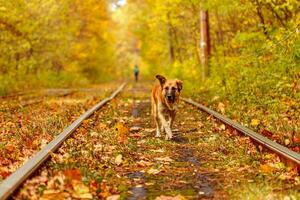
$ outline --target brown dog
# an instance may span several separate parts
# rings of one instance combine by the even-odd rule
[[[179,100],[180,93],[182,89],[182,81],[176,79],[174,80],[168,80],[164,77],[160,75],[156,75],[156,77],[159,81],[160,84],[153,87],[152,92],[151,98],[152,114],[154,118],[154,120],[156,124],[156,137],[161,137],[161,132],[165,131],[166,135],[165,139],[168,140],[172,138],[172,130],[171,130],[174,120],[176,113],[176,108],[177,108],[176,104],[178,104]],[[161,123],[161,131],[159,128],[159,120]]]

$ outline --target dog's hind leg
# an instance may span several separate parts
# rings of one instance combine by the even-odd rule
[[[172,129],[174,123],[175,115],[176,115],[175,111],[172,111],[170,114],[170,128]]]

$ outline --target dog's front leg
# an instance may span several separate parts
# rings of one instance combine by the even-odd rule
[[[159,118],[157,112],[157,106],[154,104],[152,108],[153,110],[152,109],[153,117],[155,122],[156,128],[156,133],[155,137],[161,137],[161,135],[159,127]]]
[[[168,121],[166,120],[164,115],[162,114],[164,113],[159,112],[159,114],[158,114],[162,125],[166,133],[166,135],[165,139],[167,140],[172,139],[172,135],[173,137],[172,132],[170,126],[170,121]]]
[[[161,137],[160,129],[159,128],[159,124],[158,119],[159,121],[158,117],[154,117],[156,126],[156,133],[155,137]]]
[[[162,133],[165,132],[164,126],[162,125],[161,124],[161,129],[160,129]]]

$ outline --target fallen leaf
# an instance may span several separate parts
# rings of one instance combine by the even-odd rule
[[[9,176],[9,175],[12,173],[6,170],[2,170],[0,167],[0,176],[2,180]]]
[[[281,174],[278,178],[278,179],[283,180],[287,180],[288,178],[288,176],[284,174]]]
[[[10,160],[6,159],[7,158],[0,157],[0,166],[9,165],[11,163]]]
[[[208,138],[208,142],[212,142],[216,140],[217,138],[217,136],[216,135],[212,135]]]
[[[40,200],[53,200],[66,199],[69,195],[68,193],[57,190],[46,190],[42,193],[44,194],[40,197]]]
[[[41,149],[47,145],[48,141],[46,139],[42,139],[40,145],[40,147]]]
[[[275,171],[276,169],[273,167],[267,164],[262,164],[264,165],[260,165],[260,170],[264,173],[271,173]]]
[[[145,167],[153,165],[153,163],[147,161],[141,160],[142,161],[138,161],[137,164],[137,165],[141,167]]]
[[[109,196],[105,199],[108,200],[118,200],[120,197],[120,195],[112,195],[110,196]]]
[[[151,149],[150,151],[158,153],[163,153],[166,152],[162,149],[154,149],[156,150]]]
[[[101,130],[106,129],[108,128],[106,124],[104,123],[99,123],[97,127],[97,128]]]
[[[137,133],[133,134],[131,134],[130,137],[137,138],[141,138],[143,136],[141,134]]]
[[[143,188],[145,186],[141,185],[136,185],[135,188]]]
[[[157,169],[151,168],[146,172],[149,174],[154,174],[155,175],[161,172],[162,171]]]
[[[275,167],[278,169],[285,169],[286,167],[284,163],[282,162],[277,162],[279,163],[275,163],[274,166]]]
[[[92,199],[93,197],[89,190],[89,189],[90,188],[85,185],[80,181],[75,180],[70,184],[72,184],[74,191],[74,193],[72,194],[74,198],[88,199]]]
[[[250,123],[250,125],[255,127],[259,125],[260,123],[261,122],[257,119],[252,119]]]
[[[89,188],[96,191],[98,188],[99,187],[100,187],[97,181],[95,180],[91,180],[93,181],[90,181],[89,187],[91,187]]]
[[[14,145],[10,144],[7,144],[5,148],[8,152],[13,152],[15,149]]]
[[[178,195],[174,197],[172,196],[166,196],[162,195],[160,196],[155,198],[155,200],[186,200],[186,198],[181,195]]]
[[[94,146],[94,151],[102,151],[104,149],[104,145],[102,144],[97,144],[95,145]]]
[[[225,105],[221,102],[219,102],[218,105],[218,109],[223,115],[225,112]]]
[[[115,159],[115,164],[118,165],[122,164],[123,160],[123,156],[120,154],[118,154]]]
[[[120,122],[118,122],[115,127],[116,131],[117,129],[118,137],[118,141],[123,144],[127,144],[128,142],[129,129],[125,124],[126,123]]]
[[[144,132],[150,133],[155,132],[155,129],[153,128],[146,128],[145,127]]]
[[[268,137],[272,138],[273,134],[273,133],[265,129],[263,129],[261,133],[265,136]]]
[[[95,137],[99,135],[99,134],[100,133],[94,131],[89,134],[93,137]]]
[[[289,145],[290,144],[290,140],[286,138],[284,141],[285,146],[286,145]]]
[[[221,130],[226,130],[226,128],[225,124],[221,124],[220,129]]]
[[[147,186],[151,186],[156,184],[151,182],[150,182],[146,182],[145,185]]]
[[[293,136],[293,142],[296,144],[300,144],[300,141],[299,137],[295,136]]]
[[[69,169],[64,171],[64,176],[68,179],[75,180],[79,180],[77,181],[81,180],[82,176],[81,178],[81,173],[79,169]]]
[[[294,150],[292,151],[299,152],[300,150],[300,148],[297,146],[290,149]]]
[[[65,180],[61,174],[59,174],[55,176],[50,180],[48,181],[47,186],[48,189],[56,189],[54,190],[60,189],[62,190],[63,189],[65,184]]]
[[[134,126],[130,128],[130,132],[138,132],[142,130],[143,128],[138,126]]]
[[[102,182],[100,187],[101,191],[100,195],[102,198],[106,198],[110,196],[109,189],[107,185],[106,186],[105,182]]]
[[[155,160],[165,162],[173,162],[173,158],[172,160],[171,158],[167,156],[168,157],[161,157],[155,158]]]

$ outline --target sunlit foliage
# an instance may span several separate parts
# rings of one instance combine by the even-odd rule
[[[244,118],[240,121],[247,122],[251,117],[264,118],[268,120],[279,120],[276,116],[289,114],[292,119],[289,124],[281,125],[282,131],[295,132],[299,131],[299,122],[295,122],[299,115],[299,104],[294,103],[300,98],[300,4],[298,0],[211,0],[207,1],[201,0],[128,0],[126,5],[118,10],[115,14],[115,19],[123,29],[122,39],[118,41],[120,47],[117,51],[123,62],[130,66],[137,62],[143,70],[141,74],[153,80],[155,74],[164,74],[169,77],[177,77],[184,81],[184,91],[187,95],[202,98],[206,103],[227,102],[227,114],[239,118]],[[201,82],[200,29],[200,10],[208,10],[211,42],[211,51],[209,67],[209,78]],[[136,57],[140,59],[128,59]]]
[[[299,1],[294,0],[290,1],[235,0],[231,1],[169,0],[163,1],[157,0],[129,0],[124,8],[120,9],[116,15],[116,19],[124,19],[118,22],[126,29],[126,37],[121,39],[119,52],[132,56],[138,56],[141,60],[136,60],[144,69],[144,74],[152,76],[156,73],[163,73],[186,80],[186,84],[190,84],[190,88],[198,88],[199,84],[203,85],[199,79],[200,71],[200,25],[199,11],[207,9],[209,12],[210,33],[211,41],[210,72],[210,77],[206,82],[209,87],[215,86],[213,92],[222,93],[221,95],[231,94],[240,95],[241,91],[245,92],[245,88],[256,87],[272,88],[277,83],[281,81],[291,85],[299,85],[299,18]]]
[[[56,82],[60,82],[70,83],[74,81],[86,82],[88,80],[108,79],[114,70],[114,56],[113,47],[114,37],[109,33],[113,25],[110,16],[109,4],[104,0],[97,1],[93,0],[82,1],[76,0],[56,1],[58,0],[32,0],[28,1],[18,0],[12,1],[0,0],[0,78],[1,84],[0,89],[3,94],[7,89],[12,90],[12,87],[17,87],[25,82],[31,87],[37,83],[55,86]]]

